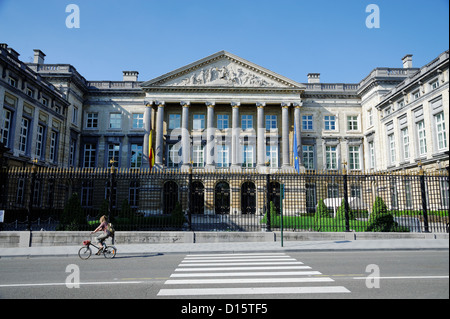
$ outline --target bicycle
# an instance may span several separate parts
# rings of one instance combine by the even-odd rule
[[[100,249],[101,248],[93,244],[90,240],[87,240],[83,242],[83,246],[79,249],[78,253],[79,257],[83,260],[85,260],[89,259],[92,254],[92,251],[91,246],[97,248],[97,255],[99,255]],[[114,258],[116,254],[117,250],[115,246],[108,246],[105,241],[104,243],[103,241],[103,251],[101,252],[104,256],[105,258],[110,259]]]

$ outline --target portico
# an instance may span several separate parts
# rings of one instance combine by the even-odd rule
[[[145,128],[148,136],[150,129],[154,130],[155,162],[158,168],[168,167],[169,158],[178,160],[177,167],[185,170],[193,166],[211,170],[219,168],[227,168],[233,171],[239,171],[243,168],[255,168],[260,172],[283,169],[285,171],[292,170],[293,129],[295,120],[300,128],[300,108],[302,104],[301,95],[305,88],[304,86],[227,52],[222,51],[206,58],[142,84],[146,97],[146,105],[151,107],[153,111],[146,111],[144,116]],[[144,143],[144,158],[148,151],[148,142]],[[297,137],[297,150],[301,149],[301,139]],[[153,128],[148,123],[152,122],[152,114],[156,114]],[[194,151],[195,140],[201,140]],[[194,154],[198,148],[201,155]],[[172,158],[177,151],[179,156]]]

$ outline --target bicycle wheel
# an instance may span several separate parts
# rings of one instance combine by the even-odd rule
[[[84,246],[80,248],[78,254],[81,259],[86,260],[91,257],[92,252],[91,248],[87,246]]]
[[[105,258],[110,259],[114,258],[116,254],[117,250],[114,246],[108,246],[103,252]]]

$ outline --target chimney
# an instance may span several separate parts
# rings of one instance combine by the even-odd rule
[[[44,60],[46,55],[40,50],[36,49],[34,51],[34,59],[33,63],[36,64],[44,64]]]
[[[123,71],[123,81],[128,81],[137,82],[138,80],[138,76],[139,72],[137,71]]]
[[[414,55],[408,54],[406,55],[404,55],[406,56],[402,58],[403,66],[403,68],[411,68],[413,67],[412,62],[412,56]]]
[[[309,73],[308,76],[308,83],[320,83],[320,73]]]

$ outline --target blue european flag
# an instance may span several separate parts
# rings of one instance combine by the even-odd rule
[[[300,161],[298,152],[297,133],[297,127],[295,123],[294,126],[294,133],[293,146],[294,162],[294,166],[298,174],[300,171]]]

